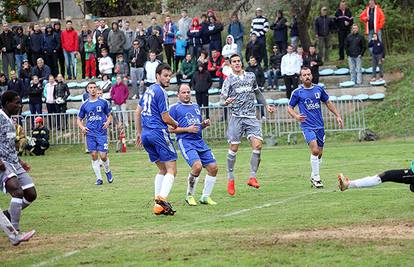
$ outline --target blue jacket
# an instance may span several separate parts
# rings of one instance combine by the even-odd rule
[[[372,48],[372,51],[373,55],[382,55],[382,58],[385,58],[385,50],[383,45],[381,41],[377,40],[378,41],[371,40],[368,45],[369,48]]]
[[[40,30],[38,33],[34,32],[34,33],[30,35],[30,50],[33,52],[43,52],[42,43],[43,45],[43,34]]]
[[[45,33],[43,37],[42,47],[44,52],[51,53],[52,53],[55,51],[59,48],[59,41],[57,40],[57,36],[56,34],[52,32],[52,34],[49,34]]]
[[[164,24],[163,29],[163,36],[164,44],[174,44],[176,32],[177,32],[177,29],[175,24],[171,22],[170,25]]]
[[[228,34],[232,35],[235,41],[235,42],[241,39],[242,41],[243,39],[244,31],[243,26],[240,21],[234,21],[236,22],[231,22],[228,27]]]
[[[185,56],[186,53],[187,41],[183,39],[176,39],[175,46],[175,50],[176,56]]]

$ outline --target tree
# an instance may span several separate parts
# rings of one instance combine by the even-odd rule
[[[28,8],[32,10],[38,20],[40,19],[41,15],[42,14],[45,7],[49,4],[50,0],[46,0],[43,4],[43,1],[39,0],[27,0],[21,2],[26,2],[25,4]]]
[[[290,2],[292,11],[296,14],[297,18],[298,30],[299,38],[301,42],[301,44],[305,51],[308,51],[311,42],[309,34],[308,19],[312,4],[312,0],[291,0]]]

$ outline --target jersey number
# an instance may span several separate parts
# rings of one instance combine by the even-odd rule
[[[143,109],[142,113],[145,115],[150,116],[152,115],[151,109],[152,95],[148,94],[144,94],[144,98]]]

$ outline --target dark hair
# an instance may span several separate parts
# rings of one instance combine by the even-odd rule
[[[151,19],[151,20],[154,19],[156,20],[157,19],[154,15]]]
[[[67,19],[66,24],[71,23],[72,23],[72,20],[68,20]]]
[[[136,23],[138,24],[142,24],[144,23],[140,20]]]
[[[206,50],[202,50],[201,49],[200,54],[204,54],[207,58],[208,56],[208,52]]]
[[[96,82],[95,81],[91,81],[87,83],[89,84],[86,85],[86,90],[89,86],[89,85],[93,84],[96,85]]]
[[[162,71],[165,70],[171,71],[171,67],[167,64],[164,63],[160,64],[159,64],[156,69],[156,74],[161,75]]]
[[[202,14],[201,17],[202,19],[203,17],[207,18],[207,15],[206,14]]]
[[[147,53],[149,54],[154,53],[152,54],[156,54],[156,52],[152,50],[151,50]]]
[[[112,29],[114,25],[118,26],[116,27],[119,28],[119,26],[118,22],[114,22],[116,21],[112,22],[111,27],[112,25]]]
[[[277,10],[277,14],[280,14],[282,18],[283,16],[283,10]]]
[[[237,57],[241,59],[241,58],[238,54],[234,54],[230,56],[230,62],[233,58]]]
[[[254,59],[257,60],[255,56],[250,56],[249,60],[250,59]]]
[[[12,102],[15,98],[19,96],[16,91],[10,90],[8,90],[4,92],[1,97],[1,101],[2,107],[5,107],[7,103]]]

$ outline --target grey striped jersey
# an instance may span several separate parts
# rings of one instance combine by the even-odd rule
[[[16,131],[15,127],[11,118],[9,118],[7,114],[5,114],[3,110],[0,110],[0,160],[13,164],[18,164],[19,160],[17,154],[15,146],[16,135]]]
[[[255,105],[256,95],[256,91],[259,90],[256,80],[255,74],[251,72],[244,72],[244,75],[238,76],[232,73],[227,77],[223,84],[221,95],[222,99],[235,98],[235,101],[229,105],[232,115],[237,117],[241,117],[256,118],[256,109]]]

